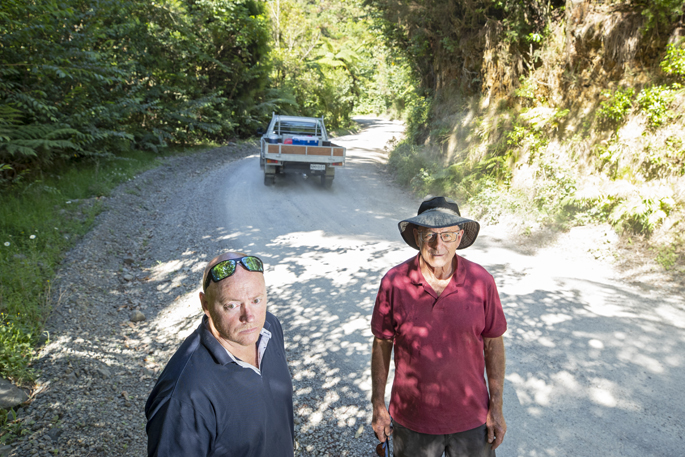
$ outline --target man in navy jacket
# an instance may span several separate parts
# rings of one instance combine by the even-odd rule
[[[201,324],[184,342],[170,360],[157,382],[146,404],[148,447],[148,456],[178,456],[293,457],[294,432],[293,427],[292,384],[286,360],[282,327],[276,317],[267,312],[267,299],[262,262],[257,257],[231,252],[215,257],[205,269],[200,299],[205,315]]]

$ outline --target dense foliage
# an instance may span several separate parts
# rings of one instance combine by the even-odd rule
[[[314,2],[303,0],[270,0],[268,4],[271,23],[273,71],[272,82],[275,93],[280,94],[278,108],[283,112],[326,118],[327,125],[334,128],[348,125],[354,113],[383,113],[391,111],[400,116],[413,97],[414,82],[413,75],[403,56],[386,46],[377,24],[377,17],[359,1],[347,1],[325,0]]]
[[[222,138],[255,126],[249,115],[268,80],[268,24],[263,12],[264,4],[255,0],[164,0],[153,2],[140,2],[133,0],[5,0],[0,7],[0,162],[4,163],[4,178],[12,178],[28,166],[44,166],[58,158],[93,156],[116,153],[132,148],[156,149],[170,142],[191,142],[204,138]]]
[[[465,93],[477,93],[482,86],[481,71],[484,56],[483,52],[488,40],[496,40],[513,52],[528,50],[531,44],[538,42],[548,23],[552,9],[565,5],[563,0],[548,1],[534,0],[523,2],[515,0],[433,0],[422,1],[367,0],[379,13],[383,20],[383,30],[386,37],[409,56],[415,69],[420,75],[423,87],[432,90],[438,90],[455,81]]]
[[[0,8],[0,179],[15,181],[28,169],[38,169],[59,160],[117,154],[129,149],[155,150],[168,144],[184,144],[253,134],[268,120],[272,111],[325,117],[332,128],[349,125],[352,113],[397,111],[400,115],[413,97],[413,76],[402,57],[385,46],[376,26],[377,20],[360,1],[254,0],[162,0],[148,3],[131,0],[6,0]]]
[[[88,228],[93,212],[77,212],[78,218],[63,217],[71,213],[70,200],[101,196],[142,167],[138,158],[167,145],[225,138],[256,130],[260,122],[259,111],[269,80],[269,23],[264,13],[265,3],[255,0],[156,0],[148,3],[131,0],[7,0],[0,3],[0,219],[0,234],[3,238],[0,255],[0,375],[24,382],[33,376],[28,367],[50,303],[50,282],[63,253]]]

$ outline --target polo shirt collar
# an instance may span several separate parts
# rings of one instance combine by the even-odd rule
[[[237,359],[227,350],[220,343],[214,336],[209,329],[207,316],[204,315],[200,327],[200,336],[202,344],[206,347],[216,362],[222,365],[233,363],[255,369],[258,374],[261,372],[256,368]],[[258,363],[261,368],[262,358],[267,346],[268,342],[271,337],[271,324],[266,320],[264,326],[261,331],[258,343]]]
[[[457,287],[461,287],[464,285],[466,273],[465,259],[459,255],[455,254],[457,258],[457,269],[453,274],[449,284],[441,296],[455,291]],[[408,275],[412,284],[424,286],[428,284],[423,275],[420,269],[420,251],[410,263]]]
[[[237,358],[224,347],[222,347],[226,352],[234,363],[244,368],[251,369],[261,376],[261,372],[262,362],[263,356],[271,336],[271,332],[270,332],[263,327],[260,332],[260,336],[258,342],[258,364],[259,368],[256,367]]]

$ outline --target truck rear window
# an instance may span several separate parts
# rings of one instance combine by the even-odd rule
[[[317,124],[314,122],[306,122],[284,121],[279,122],[275,125],[277,133],[282,134],[302,135],[321,135],[321,129],[317,128]]]

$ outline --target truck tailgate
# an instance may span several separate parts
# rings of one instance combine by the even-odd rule
[[[282,144],[267,144],[265,158],[286,161],[311,162],[344,162],[346,153],[346,149],[337,145],[327,146],[309,146]]]

